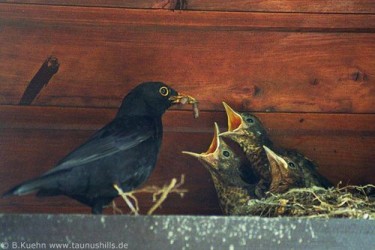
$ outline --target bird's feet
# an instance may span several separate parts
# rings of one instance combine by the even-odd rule
[[[139,207],[137,198],[133,195],[133,192],[130,192],[124,193],[122,189],[116,184],[113,185],[113,186],[117,191],[119,195],[123,198],[125,202],[128,206],[133,214],[135,215],[139,215]],[[133,201],[133,202],[131,201],[132,199]],[[133,203],[134,201],[134,205]]]

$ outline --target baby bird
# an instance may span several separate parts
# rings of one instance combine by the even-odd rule
[[[303,155],[295,151],[288,151],[283,154],[278,154],[266,146],[263,146],[264,148],[270,163],[271,181],[269,191],[272,193],[284,193],[293,188],[306,188],[314,186],[320,186],[326,188],[333,186],[326,178],[322,176],[317,172],[315,164]]]
[[[248,113],[239,113],[235,111],[227,104],[223,102],[228,119],[228,131],[220,134],[221,137],[228,138],[239,144],[246,156],[254,173],[259,180],[256,190],[256,194],[258,198],[264,197],[267,190],[268,190],[271,178],[268,159],[262,145],[272,147],[272,141],[268,138],[267,133],[259,119],[255,116]]]
[[[217,124],[215,122],[215,130],[213,139],[207,151],[199,154],[191,152],[183,151],[182,153],[193,156],[193,157],[197,158],[210,173],[219,199],[222,212],[227,215],[232,214],[236,207],[245,205],[250,199],[254,198],[254,184],[245,182],[242,177],[241,168],[249,168],[244,160],[235,153],[224,141],[219,135],[219,129]]]

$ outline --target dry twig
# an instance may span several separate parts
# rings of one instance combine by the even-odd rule
[[[130,192],[124,193],[118,185],[114,185],[114,187],[130,209],[132,214],[139,215],[139,207],[137,197],[133,194],[140,193],[151,193],[155,204],[151,207],[147,213],[149,215],[153,214],[155,210],[159,208],[168,196],[170,193],[174,193],[179,194],[182,198],[187,191],[189,190],[185,189],[179,189],[185,182],[185,176],[181,174],[181,178],[179,183],[177,183],[177,179],[175,178],[172,179],[169,185],[164,185],[163,187],[153,186],[149,186],[138,190],[134,190]],[[119,208],[113,206],[114,212],[118,212]],[[130,198],[134,201],[132,202],[128,199]]]

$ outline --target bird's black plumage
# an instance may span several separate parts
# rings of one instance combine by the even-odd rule
[[[53,168],[39,177],[23,183],[6,192],[3,196],[22,195],[34,192],[39,196],[65,195],[77,200],[91,207],[93,213],[101,213],[103,207],[112,201],[119,194],[112,185],[117,184],[125,192],[133,190],[146,181],[155,166],[163,136],[162,115],[172,105],[179,102],[182,97],[173,89],[161,82],[148,82],[137,85],[124,99],[115,118],[108,124],[94,134],[84,143],[58,162]]]

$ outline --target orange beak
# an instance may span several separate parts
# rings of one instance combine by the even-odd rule
[[[192,156],[209,164],[210,165],[212,164],[212,160],[213,161],[217,158],[217,154],[216,151],[218,150],[220,142],[219,137],[219,129],[217,123],[215,123],[215,129],[213,138],[211,143],[206,152],[203,152],[199,154],[197,153],[186,151],[182,151],[183,154],[186,154]]]
[[[223,103],[224,107],[226,111],[228,123],[228,131],[231,132],[235,131],[237,129],[243,124],[243,120],[240,114],[233,110],[229,105],[224,102]]]

